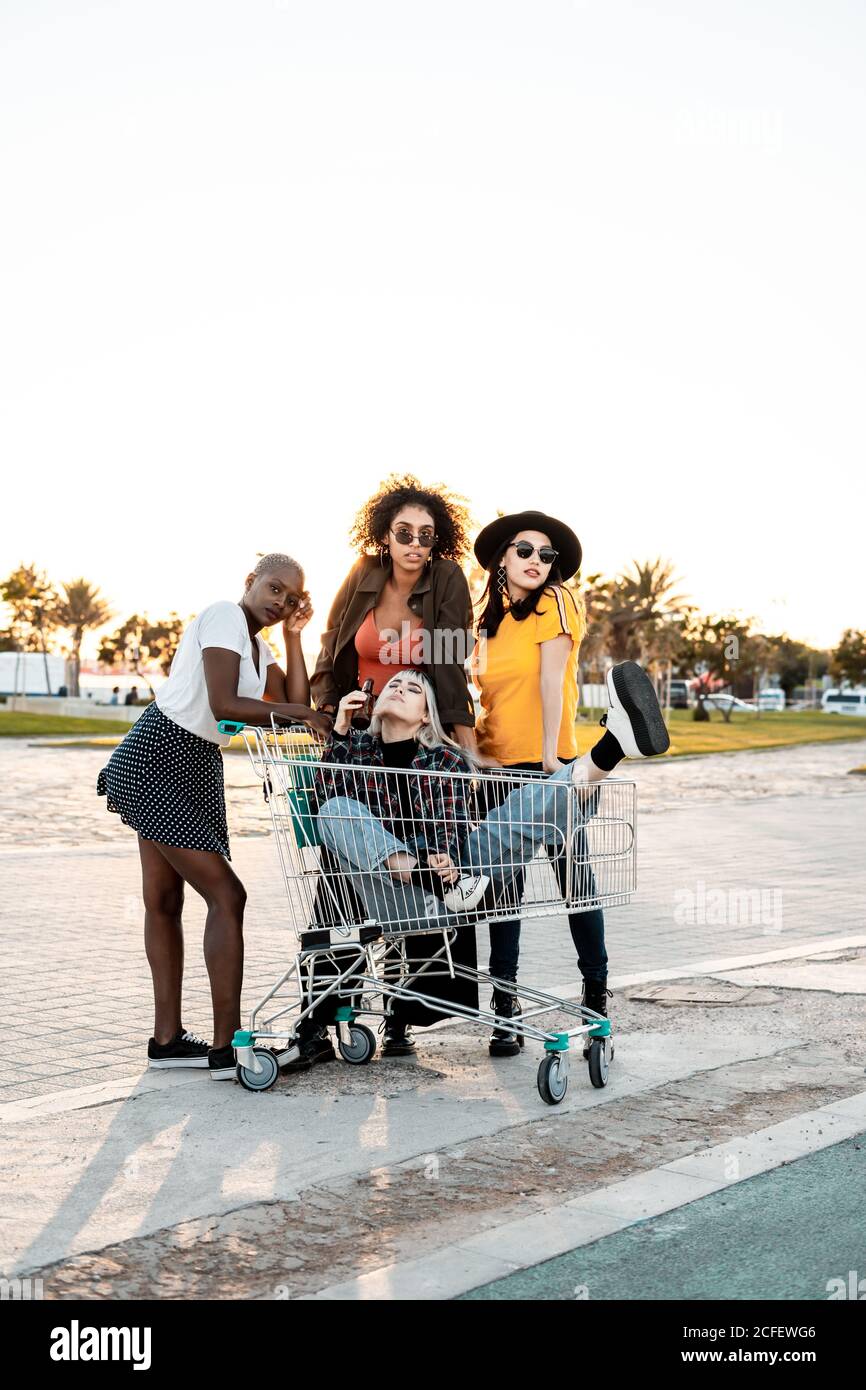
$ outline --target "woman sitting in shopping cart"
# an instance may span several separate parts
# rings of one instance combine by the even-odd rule
[[[560,846],[592,810],[591,787],[609,774],[587,754],[549,776],[522,780],[500,804],[479,820],[474,792],[479,762],[449,738],[442,728],[431,683],[421,671],[397,671],[376,701],[368,731],[351,728],[352,711],[360,709],[367,697],[359,690],[340,700],[332,732],[325,746],[317,775],[319,835],[373,918],[387,931],[422,932],[452,927],[461,915],[482,913],[501,900],[503,890],[529,864],[542,844]],[[630,662],[628,698],[615,699],[608,713],[605,739],[616,738],[635,748],[634,727],[658,706],[650,679]]]

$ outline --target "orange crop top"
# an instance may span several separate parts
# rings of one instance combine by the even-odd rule
[[[382,643],[374,618],[374,610],[370,610],[355,635],[354,643],[358,657],[359,689],[366,679],[372,679],[374,694],[380,694],[385,684],[397,671],[423,667],[423,627],[415,628],[408,636],[391,643]]]

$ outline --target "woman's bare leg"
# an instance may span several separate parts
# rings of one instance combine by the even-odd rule
[[[184,895],[183,880],[162,855],[156,844],[139,836],[138,841],[142,872],[142,886],[145,914],[145,948],[152,975],[154,998],[154,1037],[157,1043],[163,1045],[171,1041],[180,1029],[182,1020],[182,984],[184,957],[182,918]]]
[[[571,765],[572,771],[572,779],[575,785],[585,785],[603,780],[608,776],[609,772],[597,766],[592,759],[590,752],[574,760]]]
[[[221,1048],[229,1044],[240,1025],[240,1000],[243,970],[243,921],[246,893],[243,885],[226,860],[217,853],[178,848],[160,844],[159,851],[179,876],[203,898],[208,908],[204,937],[204,955],[210,981],[214,1013],[213,1048]]]
[[[404,882],[408,883],[412,881],[412,871],[418,864],[417,859],[407,851],[395,851],[384,862],[384,867],[387,867],[392,876]]]

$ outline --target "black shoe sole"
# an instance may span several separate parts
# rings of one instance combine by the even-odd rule
[[[516,1040],[510,1041],[490,1042],[488,1046],[489,1055],[495,1057],[507,1057],[520,1055],[520,1045]]]
[[[638,748],[643,756],[654,756],[666,752],[670,746],[670,738],[652,682],[645,672],[636,662],[628,661],[612,668],[612,678],[616,693],[630,721]]]
[[[417,1054],[417,1046],[411,1046],[401,1045],[390,1047],[385,1044],[380,1054],[382,1058],[411,1056]]]

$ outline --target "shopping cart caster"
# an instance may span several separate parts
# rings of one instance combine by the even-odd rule
[[[252,1057],[258,1063],[259,1071],[254,1070],[253,1066],[239,1063],[237,1067],[237,1078],[242,1087],[251,1091],[264,1091],[270,1089],[275,1083],[279,1075],[279,1061],[273,1052],[264,1046],[251,1048]]]
[[[338,1040],[338,1049],[343,1060],[354,1065],[363,1065],[369,1063],[376,1051],[376,1038],[372,1031],[364,1025],[353,1022],[348,1028],[349,1036],[346,1040],[342,1035],[342,1028]]]
[[[609,1040],[605,1038],[596,1038],[591,1041],[589,1048],[588,1061],[589,1074],[591,1083],[595,1088],[603,1088],[607,1085],[609,1072],[609,1061],[613,1051],[608,1052]]]
[[[550,1051],[542,1060],[538,1068],[537,1085],[542,1100],[549,1105],[559,1104],[563,1099],[567,1090],[568,1078],[566,1054],[561,1051]]]

